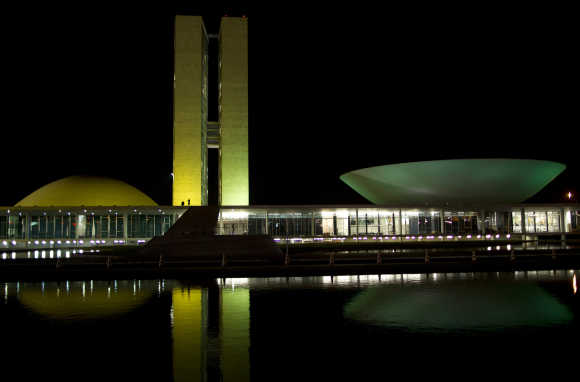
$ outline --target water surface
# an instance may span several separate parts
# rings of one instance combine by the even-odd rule
[[[16,375],[21,380],[142,380],[173,381],[371,380],[428,378],[465,379],[475,376],[489,378],[553,376],[573,372],[580,334],[580,298],[573,284],[578,270],[559,271],[339,276],[280,278],[218,279],[202,285],[182,280],[139,280],[0,283],[0,323],[2,330],[3,376]]]

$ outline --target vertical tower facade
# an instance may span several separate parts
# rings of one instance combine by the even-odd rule
[[[221,19],[219,37],[219,82],[218,86],[220,138],[219,151],[219,205],[225,205],[238,206],[249,205],[249,177],[248,154],[248,31],[247,18],[225,17]]]
[[[173,113],[174,117],[173,138],[173,178],[172,193],[173,205],[190,205],[194,206],[207,205],[207,141],[208,89],[208,38],[201,16],[181,16],[177,15],[175,21],[174,54],[174,101]]]

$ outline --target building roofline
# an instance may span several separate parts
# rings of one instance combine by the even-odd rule
[[[253,210],[282,209],[293,210],[324,209],[376,209],[395,210],[399,209],[406,210],[449,210],[470,211],[493,210],[535,209],[558,209],[563,208],[580,209],[580,203],[521,203],[519,204],[493,204],[471,205],[446,205],[442,206],[438,205],[385,205],[351,204],[313,205],[261,205],[239,206],[219,206],[219,209],[224,210],[238,209]],[[191,207],[200,207],[198,206],[181,206],[159,205],[157,206],[28,206],[24,207],[12,206],[0,206],[0,214],[4,215],[9,213],[21,211],[31,211],[44,210],[49,211],[59,210],[67,212],[106,210],[118,211],[123,210],[155,210],[159,211],[168,210],[186,210]]]

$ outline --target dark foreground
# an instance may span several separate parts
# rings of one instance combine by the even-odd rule
[[[391,379],[461,381],[474,379],[488,381],[533,381],[577,380],[577,358],[580,333],[580,295],[577,291],[578,269],[513,272],[416,273],[346,276],[208,279],[205,283],[188,280],[165,279],[149,280],[138,279],[25,282],[0,282],[0,325],[3,329],[2,381],[211,381],[255,382],[268,381],[382,381]]]

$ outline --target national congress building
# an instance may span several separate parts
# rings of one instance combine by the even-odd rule
[[[208,205],[208,150],[219,149],[219,216],[216,234],[227,235],[266,234],[277,240],[288,238],[297,241],[328,240],[476,240],[488,237],[505,240],[520,235],[564,234],[577,230],[580,224],[580,209],[577,204],[521,204],[539,191],[564,170],[565,166],[554,162],[517,159],[477,159],[419,162],[375,167],[353,171],[341,176],[342,180],[374,204],[326,206],[249,206],[248,120],[248,22],[247,18],[223,17],[218,36],[207,34],[201,16],[176,16],[175,21],[174,54],[174,98],[172,206],[160,206],[139,190],[119,180],[86,176],[73,176],[55,181],[33,192],[13,206],[0,208],[0,247],[4,258],[11,256],[13,250],[23,249],[106,246],[144,243],[155,236],[163,235],[189,207]],[[217,80],[219,121],[208,121],[208,83]],[[209,78],[209,39],[217,39],[219,44],[218,79]]]
[[[208,149],[217,148],[219,152],[219,205],[245,206],[249,204],[248,127],[248,27],[246,18],[222,17],[219,35],[218,102],[219,117],[217,122],[208,122],[208,52],[209,38],[215,36],[208,36],[201,17],[177,16],[175,20],[174,91],[173,206],[191,205],[195,206],[208,205],[208,172],[207,155]]]

